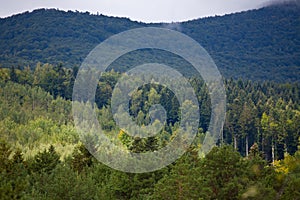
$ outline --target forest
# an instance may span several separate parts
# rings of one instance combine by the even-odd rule
[[[182,32],[195,40],[206,49],[216,63],[223,76],[227,78],[239,78],[257,81],[271,80],[282,83],[299,81],[300,73],[299,69],[300,27],[300,8],[299,3],[289,3],[269,6],[254,10],[220,16],[202,18],[180,23],[153,23],[149,24],[133,21],[126,18],[109,17],[102,15],[69,11],[62,11],[54,9],[40,9],[15,15],[0,19],[0,67],[16,67],[29,66],[33,69],[37,62],[56,64],[62,63],[68,67],[79,66],[88,53],[101,42],[113,35],[130,29],[144,27],[159,27],[172,29]],[[129,64],[130,59],[143,60],[147,57],[135,54],[123,62],[120,67],[124,70]],[[161,57],[159,53],[155,56]]]
[[[300,52],[300,4],[295,1],[288,2],[222,16],[208,17],[177,23],[143,23],[124,18],[112,17],[86,12],[63,11],[56,9],[39,9],[0,19],[0,200],[18,199],[112,199],[135,200],[139,199],[218,200],[250,199],[257,200],[300,200]],[[165,108],[167,117],[161,129],[156,135],[146,138],[134,137],[118,126],[112,113],[112,94],[119,79],[124,76],[126,71],[144,63],[159,63],[172,67],[184,76],[193,89],[199,104],[199,121],[193,141],[182,156],[172,163],[156,171],[144,173],[133,173],[118,171],[98,161],[87,148],[78,131],[72,110],[74,103],[73,89],[80,66],[87,54],[97,45],[113,35],[128,30],[142,27],[158,27],[171,29],[186,34],[204,47],[222,74],[226,95],[226,118],[218,141],[207,155],[201,154],[205,138],[209,134],[209,126],[212,114],[210,93],[208,87],[202,78],[198,76],[191,64],[178,55],[158,49],[144,49],[130,52],[116,59],[101,76],[97,83],[94,105],[95,115],[105,135],[113,142],[122,146],[123,150],[132,153],[142,153],[159,151],[171,143],[180,132],[180,122],[183,118],[178,98],[168,87],[153,83],[145,84],[132,93],[128,105],[131,119],[141,128],[150,124],[152,119],[150,115],[151,106],[159,104]],[[93,146],[94,138],[91,138],[91,145],[97,152],[100,148]],[[192,104],[187,103],[183,105],[193,110]]]
[[[270,81],[258,82],[239,79],[224,79],[227,98],[227,114],[222,137],[218,143],[205,157],[201,157],[198,153],[206,133],[210,118],[210,99],[206,86],[200,77],[188,77],[198,99],[200,110],[200,120],[196,138],[186,153],[179,159],[170,165],[154,172],[144,173],[126,173],[112,169],[96,160],[86,149],[80,140],[73,122],[71,97],[78,67],[66,67],[62,64],[45,64],[39,63],[32,69],[28,67],[0,68],[0,199],[288,199],[299,199],[300,193],[300,91],[299,82],[291,83],[278,83]],[[106,134],[118,140],[129,150],[133,152],[155,151],[172,141],[172,137],[177,131],[180,115],[177,98],[169,89],[153,84],[145,85],[133,93],[129,109],[133,119],[141,126],[149,123],[149,106],[158,103],[165,106],[167,113],[167,121],[159,134],[149,138],[133,138],[117,127],[112,115],[110,98],[115,85],[122,73],[111,70],[103,74],[98,83],[96,95],[97,117]]]

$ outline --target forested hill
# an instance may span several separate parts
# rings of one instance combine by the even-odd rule
[[[42,9],[15,15],[11,17],[0,19],[0,67],[22,66],[29,65],[33,67],[39,62],[55,64],[60,63],[67,67],[79,66],[87,54],[99,43],[113,34],[133,28],[147,26],[155,26],[172,28],[183,32],[198,41],[212,56],[225,78],[236,77],[255,80],[272,80],[282,82],[300,81],[300,4],[289,3],[270,6],[256,10],[221,16],[199,19],[181,23],[171,24],[148,24],[131,21],[125,18],[119,18],[75,12],[67,12],[51,9]]]
[[[40,9],[32,12],[27,12],[3,19],[0,22],[0,54],[1,63],[5,66],[15,64],[23,65],[25,63],[36,64],[36,62],[47,62],[53,64],[62,62],[68,65],[80,65],[87,54],[100,42],[112,35],[129,29],[142,26],[143,25],[124,18],[109,17],[101,15],[91,15],[88,13],[70,12],[66,12],[53,9]]]

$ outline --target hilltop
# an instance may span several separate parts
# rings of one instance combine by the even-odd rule
[[[79,66],[87,54],[98,44],[112,35],[133,28],[151,26],[172,28],[188,35],[200,43],[210,54],[219,68],[223,76],[227,78],[240,78],[255,80],[272,80],[280,82],[290,82],[299,81],[300,73],[300,6],[296,2],[272,5],[259,9],[226,15],[199,19],[173,24],[149,24],[132,21],[126,18],[109,17],[102,15],[92,15],[88,12],[84,13],[68,11],[68,12],[52,9],[41,9],[16,15],[6,18],[0,19],[0,66],[5,67],[30,65],[33,69],[37,62],[56,64],[61,63],[67,67]],[[123,63],[119,68],[125,67],[131,63]],[[145,57],[135,56],[136,61]],[[185,70],[184,64],[180,64],[181,69]],[[187,68],[187,75],[190,70]]]

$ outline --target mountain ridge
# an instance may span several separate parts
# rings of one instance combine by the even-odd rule
[[[219,16],[202,18],[179,23],[145,23],[133,21],[127,18],[119,18],[93,14],[68,11],[62,11],[54,9],[41,9],[23,13],[0,19],[0,67],[21,66],[29,65],[33,67],[39,62],[56,64],[61,63],[68,67],[79,66],[87,54],[98,44],[112,35],[134,28],[154,26],[167,28],[180,31],[196,40],[205,48],[215,61],[223,76],[227,78],[241,78],[255,80],[272,80],[280,82],[290,82],[299,81],[300,73],[300,24],[300,7],[296,4],[286,4],[274,5],[258,9]]]

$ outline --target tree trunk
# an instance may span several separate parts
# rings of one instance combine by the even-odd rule
[[[272,162],[274,165],[275,157],[275,149],[273,141],[272,143]]]
[[[237,138],[235,134],[234,135],[234,148],[236,151],[237,147]]]
[[[245,143],[246,147],[245,145],[246,151],[246,157],[248,157],[249,146],[248,141],[248,135],[246,135],[246,145]]]
[[[35,96],[33,95],[35,95],[33,91],[32,92],[32,112],[35,108]]]
[[[260,139],[259,138],[261,150],[263,154],[265,154],[264,141],[265,143],[264,137],[261,130],[261,133],[259,128],[258,130]]]

